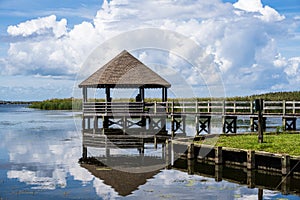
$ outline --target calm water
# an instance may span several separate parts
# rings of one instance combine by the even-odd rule
[[[103,180],[94,176],[88,169],[81,167],[77,160],[82,156],[81,135],[76,128],[73,113],[61,111],[42,111],[30,109],[25,106],[19,105],[0,105],[0,199],[117,199],[197,199],[257,199],[258,189],[251,189],[247,187],[225,181],[217,182],[213,179],[197,175],[189,175],[185,172],[174,170],[161,170],[155,173],[143,183],[133,190],[126,196],[120,196],[121,191],[119,187],[130,187],[125,183],[129,180],[123,180],[120,174],[119,183],[112,183],[108,180]],[[300,199],[299,197],[291,195],[283,195],[275,191],[263,190],[264,199]],[[78,124],[80,124],[80,117],[77,116]],[[109,175],[110,171],[105,172]]]

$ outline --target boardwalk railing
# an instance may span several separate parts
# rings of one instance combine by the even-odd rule
[[[153,114],[206,114],[237,115],[251,115],[255,114],[254,109],[254,105],[252,101],[186,101],[182,102],[178,101],[171,101],[167,102],[155,102],[151,103],[135,102],[88,102],[84,103],[83,108],[83,113],[86,114]],[[287,115],[300,116],[300,101],[263,101],[263,115]]]
[[[144,103],[140,102],[87,102],[83,104],[83,112],[87,114],[93,114],[97,113],[101,114],[114,113],[125,113],[123,114],[130,113],[144,113]]]

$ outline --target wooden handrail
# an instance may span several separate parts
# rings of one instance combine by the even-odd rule
[[[253,110],[253,101],[184,101],[180,102],[172,101],[167,102],[85,102],[83,105],[83,113],[101,113],[99,114],[107,113],[136,113],[165,114],[218,114],[241,115],[250,115],[255,114]],[[264,101],[263,114],[272,115],[300,115],[300,101]]]

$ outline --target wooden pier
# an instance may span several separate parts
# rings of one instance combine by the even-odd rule
[[[258,118],[256,113],[253,110],[253,102],[236,102],[218,101],[175,102],[155,102],[151,103],[137,102],[86,102],[83,106],[82,131],[83,135],[83,157],[87,157],[87,147],[92,147],[105,148],[107,157],[111,149],[116,148],[138,149],[142,155],[145,149],[145,144],[153,144],[153,148],[157,148],[157,145],[162,145],[164,149],[165,142],[171,139],[186,136],[186,129],[187,119],[193,118],[195,130],[194,136],[198,136],[201,134],[211,134],[211,128],[212,120],[217,118],[219,123],[222,123],[223,134],[237,133],[237,121],[239,117],[250,117],[249,126],[253,132],[258,128],[257,122]],[[262,112],[264,130],[267,126],[266,119],[270,117],[281,117],[284,130],[296,130],[296,121],[300,116],[300,102],[280,101],[282,102],[264,101],[264,108]],[[222,163],[222,149],[216,149],[216,163]],[[247,156],[251,159],[253,158],[252,152],[248,152]],[[254,164],[250,162],[246,165],[251,168]],[[170,126],[170,130],[167,129],[167,122]],[[194,147],[188,147],[192,152]],[[287,164],[288,167],[289,158],[286,158]]]
[[[176,100],[168,101],[168,89],[172,85],[128,52],[124,50],[78,85],[82,88],[83,100],[82,127],[83,141],[83,154],[86,158],[87,146],[95,145],[99,147],[106,147],[109,155],[109,149],[114,147],[125,148],[138,148],[143,155],[144,151],[144,143],[153,143],[155,149],[159,143],[163,147],[170,138],[173,139],[180,136],[185,137],[187,134],[187,126],[194,126],[194,131],[188,135],[197,136],[201,134],[212,134],[212,124],[217,125],[220,130],[217,134],[221,132],[228,134],[238,132],[238,117],[249,118],[249,126],[252,132],[258,130],[259,133],[268,126],[266,118],[278,117],[282,119],[282,126],[284,130],[296,130],[296,124],[297,120],[300,116],[300,101],[266,101],[260,100],[256,102],[248,101],[230,101],[222,100],[200,101],[184,101]],[[135,90],[136,97],[134,102],[119,102],[114,99],[112,91],[116,89],[128,89]],[[145,99],[147,89],[161,90],[161,102],[146,102]],[[96,89],[103,89],[105,92],[105,98],[104,102],[100,102],[96,101],[95,96]],[[259,112],[257,112],[258,103],[259,101]],[[219,153],[222,154],[220,149]]]
[[[93,129],[95,133],[100,130],[116,127],[125,131],[124,132],[132,130],[143,132],[147,131],[154,133],[167,133],[173,135],[186,133],[186,118],[194,118],[195,135],[206,133],[211,133],[212,118],[220,119],[223,133],[236,133],[238,128],[237,121],[239,117],[249,117],[249,126],[252,131],[256,131],[258,127],[258,117],[253,108],[254,106],[252,101],[206,101],[184,102],[178,102],[171,101],[167,102],[155,102],[151,103],[143,102],[85,102],[83,106],[83,130],[89,129]],[[262,111],[263,121],[263,129],[267,127],[266,118],[282,118],[282,126],[284,130],[296,130],[296,124],[297,118],[300,118],[300,101],[263,101],[264,106]],[[167,121],[171,123],[170,131],[166,129]]]

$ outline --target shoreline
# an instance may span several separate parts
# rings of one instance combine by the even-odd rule
[[[217,144],[219,143],[217,141],[215,145],[202,143],[191,141],[184,141],[177,139],[175,139],[166,144],[169,146],[173,146],[171,148],[173,152],[172,155],[177,158],[182,158],[188,160],[194,160],[201,163],[211,163],[217,165],[227,165],[239,167],[247,168],[247,170],[261,170],[279,173],[283,175],[291,175],[300,177],[300,154],[290,154],[290,152],[278,152],[266,151],[262,149],[245,148],[238,148],[233,146]],[[186,151],[184,153],[180,152],[176,152],[176,149],[181,149],[186,147]],[[226,136],[226,138],[236,138],[240,136]],[[291,147],[293,148],[298,147],[298,143]],[[299,137],[299,133],[297,134],[292,134]],[[284,136],[289,134],[280,134]],[[277,147],[274,143],[272,146]]]
[[[195,145],[209,145],[213,144],[213,146],[220,147],[229,148],[233,148],[241,150],[251,150],[256,151],[267,152],[273,154],[287,154],[294,157],[300,157],[300,131],[287,131],[283,132],[266,132],[262,135],[264,135],[264,143],[258,143],[258,136],[256,132],[244,133],[227,134],[213,135],[207,135],[203,138],[199,138],[195,137],[194,142]]]

